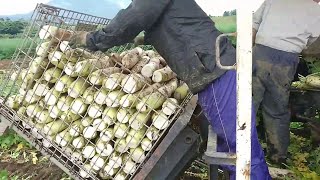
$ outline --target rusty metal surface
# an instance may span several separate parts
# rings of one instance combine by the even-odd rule
[[[198,151],[200,144],[200,135],[195,132],[188,126],[183,129],[166,150],[157,163],[153,167],[151,171],[148,176],[143,179],[148,180],[164,180],[162,179],[171,180],[175,180],[179,178],[191,164],[194,159],[198,156]]]

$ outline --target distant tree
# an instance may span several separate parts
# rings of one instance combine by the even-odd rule
[[[223,16],[232,16],[236,15],[236,9],[229,11],[225,11],[223,14]]]
[[[22,31],[25,27],[27,24],[27,22],[23,21],[15,21],[8,20],[4,21],[0,21],[0,34],[6,34],[15,35],[22,32]]]
[[[223,16],[230,16],[230,15],[229,11],[224,11]]]
[[[232,10],[231,10],[229,14],[232,15],[230,16],[236,15],[236,9]]]
[[[6,17],[6,21],[10,21],[10,18],[8,17]]]
[[[4,21],[4,18],[0,18],[0,21]]]

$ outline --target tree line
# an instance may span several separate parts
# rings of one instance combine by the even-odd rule
[[[236,15],[236,9],[229,11],[224,11],[223,16],[231,16]]]
[[[20,19],[22,20],[19,20],[13,21],[8,18],[0,18],[0,34],[16,35],[22,32],[23,30],[27,25],[28,24],[27,21]]]

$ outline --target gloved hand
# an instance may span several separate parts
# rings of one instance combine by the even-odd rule
[[[78,32],[74,32],[76,33],[72,35],[69,42],[69,46],[72,48],[83,47],[87,46],[86,41],[86,39],[88,32],[82,31],[76,31]]]
[[[135,47],[140,45],[144,45],[144,36],[137,36],[133,41]]]

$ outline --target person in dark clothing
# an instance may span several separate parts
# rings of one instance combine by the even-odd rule
[[[194,0],[133,0],[131,4],[125,9],[121,10],[102,30],[91,32],[79,32],[71,38],[70,44],[76,44],[84,46],[90,50],[95,51],[99,50],[104,51],[115,46],[124,44],[133,41],[140,32],[145,31],[144,43],[153,46],[157,51],[166,61],[170,68],[177,74],[178,78],[186,82],[193,94],[198,94],[199,102],[206,116],[218,137],[218,151],[236,153],[236,72],[222,70],[217,67],[215,63],[215,42],[217,37],[221,34],[215,27],[214,23],[197,4]],[[251,179],[262,180],[271,179],[264,157],[263,151],[259,143],[255,126],[254,110],[252,113],[252,140]],[[223,65],[234,65],[236,61],[236,52],[230,41],[226,37],[221,41],[220,50],[221,61]],[[235,179],[235,166],[224,166],[222,167],[230,171],[231,179]]]
[[[290,124],[289,97],[291,83],[293,80],[299,61],[299,55],[305,48],[313,43],[320,36],[320,11],[319,0],[282,0],[274,1],[266,0],[255,13],[253,19],[253,33],[256,45],[253,49],[253,63],[255,68],[253,70],[253,99],[256,110],[261,106],[267,142],[267,153],[271,161],[277,164],[281,164],[286,162],[288,148],[290,141],[290,137],[289,128]],[[305,13],[304,9],[308,9],[308,13]],[[290,8],[287,9],[288,3],[290,3]]]

